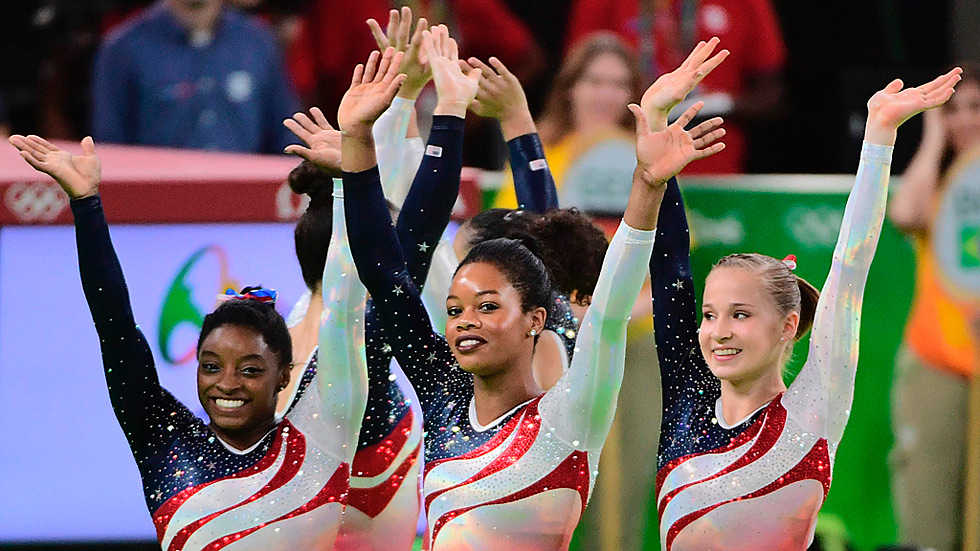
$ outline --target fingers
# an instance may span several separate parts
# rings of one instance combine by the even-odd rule
[[[950,99],[954,92],[954,88],[950,87],[947,87],[928,94],[923,98],[927,106],[926,108],[930,109],[941,105]]]
[[[431,30],[424,30],[422,34],[422,40],[421,49],[427,58],[430,65],[435,58],[440,57],[436,50],[436,36],[435,31],[436,27]]]
[[[283,125],[301,140],[305,143],[309,143],[312,136],[309,131],[304,128],[295,120],[290,118],[283,121]]]
[[[646,115],[638,104],[634,103],[629,103],[628,108],[634,115],[636,122],[636,134],[638,139],[650,132],[649,124]]]
[[[720,42],[719,37],[713,37],[707,42],[701,42],[692,54],[692,67],[697,67],[704,63],[709,57]]]
[[[477,83],[481,81],[482,70],[478,68],[474,68],[470,73],[466,75],[466,78]]]
[[[389,82],[385,92],[386,104],[390,105],[397,93],[400,87],[407,77],[405,74],[396,74],[393,79]]]
[[[354,70],[351,84],[351,88],[361,83],[365,70],[364,64],[357,64]]]
[[[82,139],[81,144],[82,151],[85,156],[92,156],[96,155],[94,139],[90,136],[86,136],[86,137]]]
[[[489,58],[489,62],[493,67],[498,74],[506,78],[516,78],[515,75],[497,58],[492,56]]]
[[[395,47],[399,50],[404,51],[408,44],[411,29],[412,17],[411,9],[407,6],[403,6],[401,9],[400,19],[397,30]]]
[[[333,128],[320,109],[321,108],[315,107],[311,107],[310,112],[313,116],[313,118],[317,125],[322,129],[326,129],[333,130]]]
[[[698,101],[682,113],[682,115],[673,123],[681,128],[685,128],[696,116],[704,106],[704,102]]]
[[[399,13],[397,9],[391,9],[389,12],[389,18],[386,29],[386,33],[390,47],[391,37],[396,36],[399,19]]]
[[[725,143],[721,142],[718,142],[705,149],[698,150],[692,160],[698,160],[706,158],[716,154],[722,151],[725,147]]]
[[[284,148],[284,153],[295,155],[299,156],[305,160],[312,162],[311,158],[312,156],[312,150],[306,147],[294,144],[290,144]]]
[[[458,60],[458,45],[455,39],[451,38],[447,33],[444,41],[445,55],[451,60]]]
[[[374,81],[376,73],[377,66],[381,57],[381,53],[378,50],[372,51],[364,67],[363,76],[360,83],[365,83]]]
[[[899,92],[903,88],[904,84],[901,79],[896,79],[892,81],[884,88],[884,92],[892,94]]]
[[[320,129],[305,113],[299,112],[293,115],[293,119],[301,125],[303,129],[307,131],[309,134],[313,134],[317,133]]]
[[[714,117],[698,125],[689,131],[692,139],[696,140],[718,128],[725,121],[720,117]]]
[[[727,58],[730,52],[726,49],[724,49],[705,62],[701,64],[699,68],[698,67],[699,78],[703,78],[711,72]]]
[[[710,132],[709,132],[698,138],[693,140],[693,144],[696,149],[700,150],[704,149],[718,140],[726,134],[726,130],[723,128],[717,128]]]
[[[397,52],[392,49],[388,49],[394,54],[388,58],[389,62],[382,76],[383,77],[380,81],[385,83],[389,83],[400,73],[398,73],[401,63],[404,58],[404,52],[398,51]]]
[[[61,150],[43,138],[39,136],[35,135],[27,135],[27,141],[34,145],[33,146],[44,153]]]
[[[390,44],[387,37],[376,20],[372,19],[368,19],[366,22],[379,48],[384,49],[388,48]]]
[[[917,87],[922,93],[928,94],[944,87],[959,80],[959,76],[963,69],[956,67],[948,72],[923,85]]]
[[[415,31],[412,36],[411,40],[410,45],[417,46],[419,42],[422,38],[422,32],[428,29],[428,23],[426,18],[420,17],[417,23]]]
[[[20,152],[21,157],[31,166],[35,169],[41,172],[47,173],[43,161],[38,159],[26,151],[22,150]]]
[[[381,58],[376,72],[372,81],[376,83],[382,81],[387,75],[392,61],[392,57],[396,51],[394,47],[390,47],[385,50]]]

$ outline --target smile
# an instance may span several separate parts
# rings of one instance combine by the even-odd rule
[[[234,409],[242,406],[245,404],[245,400],[215,398],[214,400],[216,405],[221,408],[230,409]]]
[[[731,348],[724,348],[722,349],[716,349],[712,351],[713,356],[720,361],[729,361],[741,352],[741,349]]]
[[[456,339],[456,348],[459,353],[468,353],[475,350],[487,342],[483,339],[478,337],[467,336],[465,337],[460,337]]]

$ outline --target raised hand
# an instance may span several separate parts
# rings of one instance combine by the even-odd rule
[[[391,46],[405,54],[400,67],[400,71],[406,78],[399,91],[397,96],[414,100],[432,77],[428,64],[423,64],[420,58],[421,50],[422,32],[428,30],[428,24],[426,18],[419,18],[414,33],[411,33],[412,19],[412,10],[407,6],[401,8],[400,12],[394,9],[390,10],[387,31],[383,31],[379,23],[373,19],[368,19],[367,23],[381,51],[385,50]]]
[[[643,94],[640,104],[653,132],[658,132],[667,128],[669,111],[678,104],[715,68],[729,55],[728,50],[722,50],[713,56],[711,56],[720,41],[716,36],[706,42],[700,41],[685,61],[675,70],[660,76]]]
[[[467,61],[460,60],[460,67],[468,76],[473,70],[480,69],[479,88],[475,98],[469,109],[479,116],[497,118],[501,123],[501,127],[505,140],[536,131],[529,109],[525,93],[517,77],[496,57],[490,57],[489,62],[492,67],[472,56]]]
[[[875,93],[868,102],[868,117],[865,134],[865,140],[873,144],[894,145],[898,127],[910,118],[923,111],[937,107],[947,101],[953,95],[955,83],[959,82],[962,69],[957,67],[930,82],[914,88],[903,88],[904,84],[900,79],[894,80],[883,89]]]
[[[318,107],[312,107],[310,111],[312,118],[301,112],[297,113],[291,118],[284,120],[283,124],[307,145],[306,147],[298,145],[290,145],[285,148],[284,152],[296,155],[310,162],[331,176],[341,176],[341,132],[332,127]]]
[[[428,31],[423,31],[422,53],[432,72],[438,96],[438,102],[433,114],[440,115],[452,115],[464,117],[467,109],[477,94],[481,73],[481,69],[474,69],[465,75],[460,67],[456,41],[449,36],[448,29],[445,25],[439,25]]]
[[[11,135],[8,141],[19,150],[20,154],[33,168],[54,178],[71,199],[79,199],[97,194],[101,176],[101,163],[96,155],[94,141],[90,136],[81,140],[82,155],[75,155],[56,146],[36,135],[23,136],[19,135]]]
[[[633,103],[628,106],[636,118],[636,135],[637,175],[647,184],[657,187],[663,187],[670,178],[678,173],[690,162],[708,157],[723,150],[726,144],[716,141],[725,135],[725,130],[719,126],[723,123],[722,117],[716,117],[702,123],[689,131],[684,128],[698,114],[704,103],[698,102],[691,106],[672,124],[662,131],[656,132],[651,131],[646,115],[639,105]]]
[[[404,54],[389,46],[382,55],[377,51],[372,52],[366,64],[358,64],[354,70],[351,86],[342,98],[338,112],[338,124],[343,135],[370,140],[373,124],[390,105],[400,86],[406,77],[398,72]]]

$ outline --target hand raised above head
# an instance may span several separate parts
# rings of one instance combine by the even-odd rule
[[[868,102],[868,117],[864,139],[872,143],[884,145],[894,145],[897,128],[906,121],[920,112],[940,106],[952,96],[956,83],[960,81],[962,69],[957,67],[927,83],[913,88],[904,88],[904,83],[899,79],[894,80],[883,89],[875,93]]]
[[[407,76],[399,91],[398,96],[414,100],[432,77],[427,63],[423,63],[420,56],[421,52],[422,32],[428,29],[428,21],[424,18],[419,18],[414,33],[411,33],[412,21],[412,10],[406,6],[400,10],[392,9],[389,14],[389,19],[386,32],[382,30],[380,25],[375,19],[368,19],[367,23],[379,47],[383,51],[390,47],[405,53],[399,71]]]
[[[480,69],[474,69],[465,74],[460,66],[456,41],[449,36],[448,29],[445,25],[439,25],[423,32],[422,53],[431,69],[438,97],[438,102],[434,112],[438,115],[452,115],[464,117],[467,109],[477,94],[481,73]]]
[[[338,112],[338,124],[343,135],[354,137],[370,138],[373,124],[390,105],[400,86],[406,77],[398,72],[404,54],[390,47],[382,54],[377,51],[372,52],[366,64],[358,64],[354,70],[351,86],[342,98]]]
[[[82,155],[75,155],[56,146],[36,135],[23,136],[19,135],[11,135],[8,141],[19,150],[21,155],[33,168],[54,178],[71,199],[77,199],[97,194],[101,176],[101,163],[95,152],[95,145],[92,137],[86,137],[81,141]]]
[[[291,118],[284,120],[283,124],[307,145],[306,147],[298,145],[290,145],[285,148],[286,153],[297,155],[315,165],[319,169],[332,176],[339,176],[341,172],[341,133],[332,127],[318,107],[311,107],[310,112],[312,118],[301,112],[297,113]]]
[[[673,107],[680,103],[706,76],[726,59],[729,54],[729,50],[722,50],[713,56],[711,55],[720,42],[716,36],[705,42],[700,42],[682,64],[672,72],[661,75],[643,94],[640,105],[646,115],[652,131],[656,132],[667,128],[668,115]]]
[[[693,105],[663,131],[652,132],[642,108],[636,104],[630,104],[629,108],[636,118],[637,149],[637,174],[647,183],[654,186],[662,186],[692,161],[708,157],[723,150],[726,144],[717,141],[725,135],[725,130],[720,127],[723,122],[722,118],[717,117],[704,122],[689,131],[684,128],[697,114],[704,105],[700,102]]]

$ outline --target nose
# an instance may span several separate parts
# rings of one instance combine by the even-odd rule
[[[464,311],[456,320],[456,327],[457,331],[461,331],[477,327],[477,323],[472,317],[472,313],[468,311]]]
[[[215,385],[220,392],[228,394],[232,393],[239,385],[237,370],[233,368],[222,368],[217,375],[218,380]]]
[[[713,325],[711,335],[714,340],[718,342],[723,342],[731,338],[732,334],[727,322],[722,319],[717,319]]]

